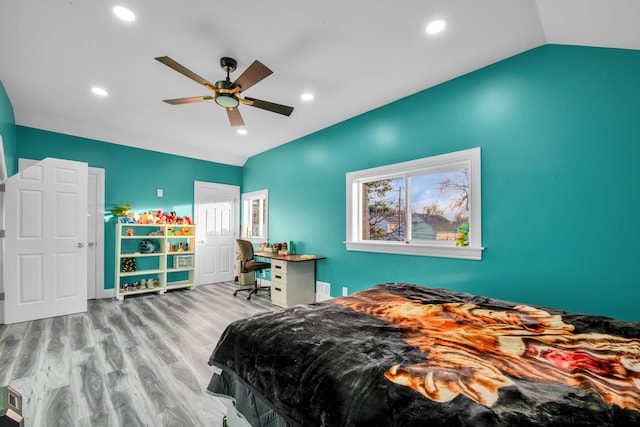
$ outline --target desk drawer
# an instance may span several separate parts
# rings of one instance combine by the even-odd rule
[[[276,282],[272,280],[271,285],[271,299],[273,304],[286,308],[287,306],[287,285],[283,283]]]
[[[287,283],[287,268],[288,264],[287,261],[272,259],[271,262],[271,280],[276,282],[283,283]]]

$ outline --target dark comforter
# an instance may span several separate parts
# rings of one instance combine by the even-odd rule
[[[297,306],[235,322],[227,328],[208,362],[223,370],[227,377],[235,379],[268,404],[291,425],[310,426],[603,426],[640,426],[640,324],[528,306],[467,294],[404,284],[385,284],[342,298],[338,298],[317,304]],[[224,393],[219,381],[212,381],[210,392]]]

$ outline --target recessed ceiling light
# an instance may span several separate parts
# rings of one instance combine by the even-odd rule
[[[447,21],[443,19],[438,19],[429,23],[426,28],[426,32],[429,34],[436,34],[442,31],[443,31],[447,24]]]
[[[136,17],[134,13],[129,9],[125,7],[121,6],[114,6],[113,9],[113,13],[119,18],[124,21],[128,22],[132,22],[136,20]]]
[[[314,99],[314,95],[311,93],[304,93],[301,95],[301,99],[304,101],[310,101]]]
[[[246,135],[248,133],[246,129],[239,129],[238,128],[237,133],[241,135]]]
[[[95,86],[97,87],[92,87],[91,91],[95,94],[103,97],[108,95],[108,91],[102,88]]]

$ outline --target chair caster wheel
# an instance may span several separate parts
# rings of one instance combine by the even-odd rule
[[[234,291],[233,295],[234,297],[237,296],[237,291]]]
[[[246,297],[247,300],[250,300],[251,298],[250,294],[249,296]]]

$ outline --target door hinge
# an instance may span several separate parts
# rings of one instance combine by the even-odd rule
[[[0,301],[4,301],[5,299],[5,294],[4,292],[0,292]]]
[[[5,192],[5,183],[0,183],[0,192]]]
[[[4,238],[5,236],[5,230],[0,230],[0,238]]]

